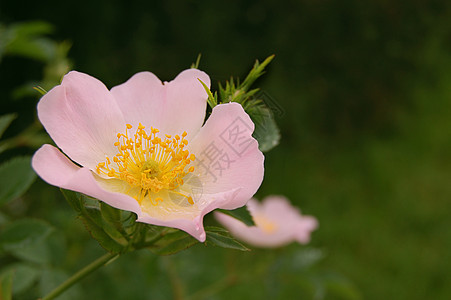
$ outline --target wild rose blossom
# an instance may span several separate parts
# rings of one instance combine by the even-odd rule
[[[297,208],[293,207],[285,197],[279,196],[268,196],[261,203],[255,199],[248,200],[247,207],[254,221],[255,226],[248,226],[236,219],[223,213],[215,212],[215,217],[222,225],[228,229],[233,236],[251,245],[259,247],[280,247],[295,241],[304,244],[310,242],[310,233],[318,227],[318,221],[313,216],[303,216]]]
[[[49,145],[42,146],[33,157],[32,166],[41,178],[50,184],[94,197],[116,208],[137,213],[137,221],[152,224],[182,229],[201,241],[205,241],[206,236],[203,226],[203,216],[216,208],[233,209],[243,206],[259,187],[263,177],[263,155],[258,149],[258,144],[251,135],[255,126],[239,104],[233,103],[217,105],[203,126],[206,113],[207,94],[200,81],[210,86],[210,77],[200,70],[190,69],[182,72],[172,81],[163,83],[151,72],[137,73],[126,82],[109,90],[98,80],[88,75],[73,71],[67,74],[60,84],[43,96],[38,105],[38,117],[51,137],[59,148]]]

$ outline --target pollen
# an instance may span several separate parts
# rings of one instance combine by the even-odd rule
[[[159,130],[155,128],[151,127],[147,134],[145,127],[140,123],[134,134],[129,134],[133,126],[127,123],[125,133],[117,133],[117,140],[114,144],[118,152],[113,158],[106,157],[106,160],[97,164],[96,171],[99,175],[102,174],[112,178],[116,178],[128,183],[129,187],[128,193],[134,197],[140,205],[146,197],[153,205],[158,205],[164,201],[164,197],[161,197],[161,192],[165,190],[183,196],[190,204],[194,204],[192,197],[184,194],[179,189],[184,183],[183,179],[185,175],[194,171],[194,166],[187,166],[195,159],[195,155],[190,153],[185,149],[189,141],[184,138],[188,135],[184,131],[181,136],[177,135],[173,136],[165,134],[163,139],[158,136]]]

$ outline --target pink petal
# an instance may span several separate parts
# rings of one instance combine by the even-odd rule
[[[181,135],[185,131],[189,134],[196,133],[202,125],[205,117],[207,93],[197,78],[202,80],[209,88],[210,84],[210,77],[205,73],[196,69],[189,69],[182,72],[172,81],[163,83],[153,74],[149,72],[145,72],[137,73],[126,82],[111,89],[111,91],[124,114],[126,122],[130,124],[135,128],[141,123],[148,128],[153,127],[157,128],[163,133],[172,135],[177,134]]]
[[[206,239],[206,234],[202,223],[203,217],[199,216],[193,220],[187,219],[162,220],[145,215],[139,217],[137,221],[141,222],[146,223],[175,228],[181,229],[194,237],[201,242],[204,242]]]
[[[122,114],[108,90],[100,81],[86,74],[73,71],[65,76],[61,85],[54,88],[44,95],[38,104],[38,117],[53,140],[72,160],[87,168],[94,169],[97,163],[104,161],[106,156],[112,157],[117,153],[114,144],[117,140],[116,133],[125,131],[125,124]]]
[[[271,234],[266,233],[259,228],[255,226],[247,226],[240,221],[232,217],[219,212],[215,212],[215,217],[222,225],[228,229],[233,236],[242,241],[254,246],[271,248],[274,247],[280,247],[288,244],[292,242],[292,238],[288,232],[277,230]]]
[[[157,218],[144,213],[139,216],[138,221],[162,226],[166,226],[176,228],[183,230],[202,242],[206,241],[206,234],[203,225],[203,219],[206,214],[217,208],[223,203],[228,201],[236,193],[236,189],[222,193],[207,196],[209,200],[203,199],[199,200],[192,209],[186,208],[176,212],[172,212],[171,218]],[[156,210],[163,209],[165,208],[156,206]],[[154,213],[158,215],[159,211]],[[204,203],[208,202],[208,204]]]
[[[225,202],[234,197],[236,193],[236,189],[228,192],[212,195],[208,195],[208,200],[204,199],[199,200],[195,207],[188,209],[181,208],[177,211],[172,211],[170,216],[162,216],[161,211],[166,208],[161,205],[155,207],[155,216],[151,216],[143,211],[135,199],[125,194],[115,192],[108,190],[106,183],[110,180],[95,179],[93,172],[86,168],[80,168],[75,165],[55,147],[48,145],[44,145],[34,155],[32,161],[33,168],[40,177],[49,184],[63,188],[79,192],[98,199],[116,208],[133,212],[138,215],[138,221],[156,225],[174,227],[185,231],[193,236],[201,242],[204,242],[206,237],[202,222],[205,215]]]
[[[261,212],[267,216],[267,217],[280,225],[280,230],[291,233],[290,234],[291,239],[295,240],[302,244],[305,244],[309,242],[311,233],[313,231],[318,227],[318,223],[317,219],[311,216],[306,216],[302,215],[297,207],[291,205],[290,201],[286,198],[282,196],[276,196],[272,195],[265,198],[261,204],[256,200],[252,199],[260,208]]]
[[[288,199],[282,196],[277,196],[271,195],[273,196],[268,196],[260,203],[258,200],[254,199],[253,200],[255,204],[254,205],[258,206],[262,213],[268,216],[273,220],[284,222],[292,221],[293,222],[297,222],[301,216],[298,208],[293,206]]]
[[[214,194],[232,190],[239,189],[235,197],[220,207],[226,209],[234,209],[243,206],[252,197],[259,187],[263,179],[264,167],[264,156],[258,148],[258,143],[252,136],[254,125],[239,103],[229,103],[216,106],[205,124],[188,146],[190,153],[194,153],[196,157],[194,163],[196,172],[203,184],[203,193],[208,194]]]
[[[297,208],[292,206],[286,198],[281,196],[269,196],[260,203],[257,199],[250,199],[247,205],[248,210],[256,223],[256,226],[248,226],[234,218],[220,213],[214,213],[217,220],[229,230],[233,236],[245,242],[258,247],[278,247],[286,245],[294,241],[304,244],[309,243],[311,232],[318,227],[318,222],[315,217],[307,216],[302,216]],[[265,226],[270,226],[270,231],[265,230]]]
[[[140,214],[141,210],[136,200],[128,195],[108,191],[101,188],[95,179],[93,174],[88,168],[80,168],[76,166],[62,153],[56,147],[49,145],[43,145],[34,155],[32,159],[32,166],[35,171],[43,180],[52,185],[66,189],[76,191],[101,200],[106,203],[116,208],[134,212]]]
[[[296,227],[297,231],[295,233],[295,238],[298,242],[302,244],[306,244],[310,242],[311,232],[317,229],[319,225],[319,224],[316,218],[311,216],[302,216],[302,218]]]

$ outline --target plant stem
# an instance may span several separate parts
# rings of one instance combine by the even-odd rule
[[[111,253],[107,253],[85,267],[73,275],[60,285],[47,295],[40,300],[50,300],[55,298],[76,283],[97,269],[101,267],[119,256],[119,254]]]
[[[151,246],[157,242],[159,240],[165,236],[166,232],[164,231],[163,231],[162,232],[154,237],[148,240],[144,243],[140,244],[138,249],[145,248]]]

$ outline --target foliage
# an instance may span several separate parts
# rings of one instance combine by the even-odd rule
[[[0,166],[0,206],[12,200],[17,198],[23,194],[31,185],[37,176],[31,168],[31,157],[16,157],[1,165]]]
[[[240,103],[251,118],[255,125],[255,129],[253,135],[259,143],[259,149],[263,152],[268,151],[278,145],[280,138],[280,133],[275,121],[273,113],[271,109],[274,104],[268,97],[261,97],[266,95],[258,92],[261,90],[257,88],[250,90],[251,86],[258,78],[264,74],[264,69],[273,59],[274,55],[267,57],[260,65],[258,59],[255,63],[253,67],[242,83],[232,78],[226,82],[224,86],[219,83],[219,93],[217,92],[213,95],[203,82],[201,82],[209,95],[208,102],[211,108],[215,107],[219,103],[235,102]],[[197,61],[191,67],[196,67],[199,65],[200,55]]]
[[[199,52],[203,53],[201,68],[211,74],[214,82],[223,81],[231,74],[246,74],[250,57],[265,57],[270,53],[276,53],[277,60],[266,77],[269,81],[259,81],[260,97],[264,97],[284,136],[280,146],[267,153],[265,182],[257,197],[272,193],[284,194],[298,203],[305,213],[317,215],[321,228],[313,237],[312,248],[289,247],[275,251],[254,250],[245,252],[200,245],[161,259],[145,250],[125,255],[64,294],[60,299],[123,299],[174,298],[176,290],[187,299],[240,299],[277,297],[284,299],[303,296],[307,299],[358,299],[379,299],[396,297],[402,299],[448,299],[451,293],[448,255],[450,236],[450,221],[447,206],[451,192],[449,188],[449,92],[450,46],[449,42],[451,7],[446,1],[412,2],[367,2],[334,0],[326,2],[298,1],[282,5],[276,2],[232,1],[225,6],[211,1],[200,6],[191,1],[124,6],[104,1],[90,3],[89,9],[96,14],[82,15],[81,11],[60,4],[52,6],[40,5],[24,12],[22,2],[3,1],[0,8],[2,20],[20,20],[39,15],[42,20],[53,20],[57,36],[69,37],[75,42],[70,54],[79,70],[107,79],[109,87],[122,82],[138,70],[151,70],[169,79]],[[0,231],[8,224],[25,217],[44,217],[54,229],[43,243],[51,246],[50,262],[37,265],[1,252],[0,295],[7,299],[10,289],[20,299],[32,299],[57,285],[65,278],[102,254],[104,250],[91,238],[57,190],[37,180],[28,192],[0,207]],[[13,90],[29,81],[41,86],[42,63],[23,61],[9,55],[2,57],[0,87],[2,91],[2,115],[13,113],[17,116],[0,141],[14,141],[1,155],[2,164],[12,156],[30,154],[41,144],[32,141],[41,129],[15,139],[35,110],[35,100],[13,100]],[[255,131],[261,144],[265,131]],[[216,225],[208,215],[205,222]]]

